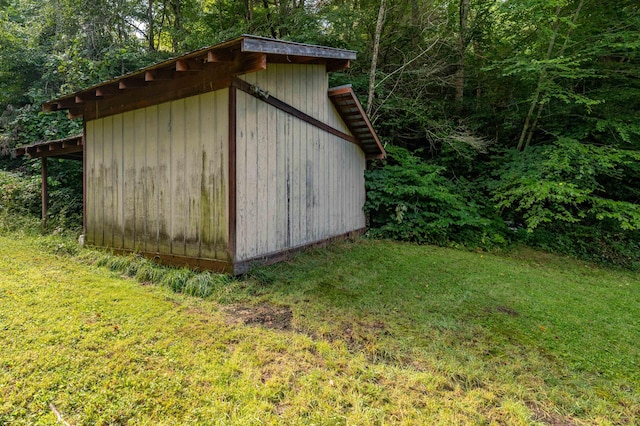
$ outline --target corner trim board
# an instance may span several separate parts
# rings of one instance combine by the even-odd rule
[[[228,184],[228,245],[229,257],[233,263],[236,258],[236,192],[237,188],[236,151],[237,127],[236,123],[237,113],[237,91],[235,86],[229,87],[228,117],[229,121],[228,126]]]

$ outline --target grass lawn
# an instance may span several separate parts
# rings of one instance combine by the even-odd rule
[[[367,240],[336,245],[297,256],[294,261],[256,270],[250,278],[220,284],[206,300],[174,293],[165,287],[145,285],[74,257],[59,257],[44,249],[38,237],[0,236],[0,424],[175,424],[284,424],[353,425],[396,424],[490,424],[525,425],[638,424],[640,413],[640,277],[635,273],[610,270],[526,249],[503,255],[475,253],[425,246]]]

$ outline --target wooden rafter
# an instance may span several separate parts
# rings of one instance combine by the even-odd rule
[[[367,115],[357,98],[350,84],[329,89],[328,95],[343,120],[353,135],[359,140],[368,159],[380,158],[384,158],[386,154],[377,134],[369,120]]]
[[[69,116],[90,119],[126,111],[156,103],[229,87],[234,76],[266,69],[267,63],[288,63],[325,64],[329,72],[347,68],[356,55],[354,51],[284,41],[246,35],[233,40],[186,54],[119,77],[43,104],[43,111],[69,110]],[[156,87],[150,88],[157,81],[162,81],[162,91]],[[149,96],[149,101],[140,100]]]
[[[15,156],[23,156],[25,155],[31,158],[45,158],[52,157],[69,159],[82,160],[83,144],[82,135],[78,135],[72,137],[63,139],[48,141],[17,148],[14,151]]]

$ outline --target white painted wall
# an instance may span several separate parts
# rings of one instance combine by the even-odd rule
[[[229,261],[228,241],[228,90],[225,89],[86,122],[86,201],[87,243],[93,245]]]
[[[364,172],[366,165],[365,155],[358,146],[289,115],[239,90],[237,96],[237,225],[236,260],[242,261],[319,241],[365,227],[365,217],[362,209],[365,199]],[[311,116],[349,134],[348,129],[327,97],[328,77],[323,65],[269,64],[267,70],[246,75],[242,78]]]

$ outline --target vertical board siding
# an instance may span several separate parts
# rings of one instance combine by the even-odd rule
[[[95,157],[95,152],[98,147],[98,140],[95,134],[97,125],[95,121],[86,122],[85,146],[85,189],[85,215],[86,233],[85,240],[88,245],[96,245],[96,227],[97,229],[96,212],[95,191],[97,180],[97,175]],[[87,139],[93,141],[90,145],[86,143]]]
[[[185,160],[186,154],[186,145],[185,136],[187,124],[185,120],[185,99],[171,101],[171,141],[170,145],[171,149],[170,162],[172,174],[171,183],[172,200],[171,207],[171,254],[185,256],[185,233],[187,214],[186,207],[186,184],[185,180],[186,168]]]
[[[183,255],[228,261],[228,159],[228,89],[149,107],[88,122],[86,138],[87,162],[87,240],[89,244],[164,254]]]
[[[113,144],[112,156],[110,162],[113,174],[113,209],[111,216],[113,224],[112,229],[112,235],[113,247],[120,249],[124,247],[124,214],[125,210],[124,203],[124,165],[122,161],[124,153],[124,139],[123,116],[118,116],[108,117],[103,120],[104,127],[112,127],[113,131],[111,133]]]
[[[202,126],[200,113],[201,109],[200,102],[201,96],[185,98],[185,118],[186,122],[185,137],[185,187],[191,189],[186,192],[185,209],[185,254],[190,257],[199,257],[203,224],[200,218],[202,213],[201,208],[203,170],[202,166],[203,158],[207,155],[201,140],[201,130]]]
[[[147,238],[147,220],[149,219],[147,210],[148,200],[151,196],[146,185],[146,146],[149,142],[146,133],[146,115],[147,109],[140,109],[133,111],[134,131],[134,141],[146,141],[143,143],[133,143],[134,151],[134,166],[135,174],[134,183],[135,187],[134,192],[134,249],[137,251],[145,251]]]
[[[123,150],[123,156],[124,180],[123,184],[124,192],[123,202],[124,218],[124,234],[123,232],[124,243],[123,248],[131,250],[135,249],[134,236],[135,238],[135,194],[136,186],[135,179],[136,175],[135,162],[135,145],[137,142],[135,139],[135,132],[134,111],[122,114]],[[110,220],[109,216],[105,215],[105,221]],[[106,144],[112,141],[105,141]],[[105,187],[105,193],[107,192]]]
[[[102,129],[103,151],[103,184],[106,189],[103,194],[103,210],[105,218],[112,216],[114,209],[114,196],[113,192],[116,172],[112,167],[113,161],[113,145],[106,142],[112,138],[113,130],[107,123],[103,123]],[[113,221],[105,221],[103,229],[103,245],[109,246],[113,246]]]
[[[157,181],[159,177],[156,175],[159,166],[158,157],[158,106],[152,106],[146,109],[145,120],[145,134],[146,142],[144,146],[145,165],[143,183],[146,195],[145,199],[146,205],[146,228],[145,251],[150,252],[158,252],[159,229],[158,224],[159,202]]]
[[[255,258],[319,241],[365,227],[363,208],[365,194],[364,184],[365,156],[359,147],[275,108],[239,90],[237,97],[237,236],[236,260],[240,261]],[[279,99],[344,132],[349,133],[327,96],[328,80],[323,66],[307,65],[269,64],[267,70],[242,76],[248,83],[257,85]]]

